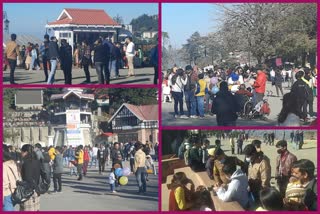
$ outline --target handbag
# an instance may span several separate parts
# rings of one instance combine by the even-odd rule
[[[28,182],[24,181],[18,181],[12,169],[9,167],[13,174],[16,180],[16,188],[14,192],[13,192],[11,196],[12,202],[14,204],[19,204],[23,203],[31,198],[31,197],[34,193],[34,189],[32,184],[31,186]]]

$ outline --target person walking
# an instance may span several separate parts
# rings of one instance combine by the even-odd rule
[[[134,157],[135,162],[134,167],[134,171],[138,185],[139,190],[138,193],[139,194],[145,194],[146,192],[146,175],[147,175],[145,163],[146,161],[146,156],[144,152],[142,151],[143,147],[142,143],[138,142],[135,145],[135,151],[136,149],[135,155],[135,159]]]
[[[97,155],[99,166],[99,174],[103,174],[101,173],[104,172],[105,168],[106,157],[106,153],[105,146],[102,144],[100,144],[100,148],[98,150]]]
[[[185,68],[186,75],[186,79],[187,81],[184,87],[184,91],[185,99],[186,104],[188,113],[187,116],[191,118],[198,118],[197,114],[196,116],[197,102],[194,91],[195,91],[196,82],[194,81],[193,81],[192,77],[193,69],[191,65],[187,65]]]
[[[126,57],[128,61],[128,68],[129,66],[128,76],[126,77],[135,76],[134,69],[134,63],[135,49],[135,45],[132,41],[132,37],[127,37],[125,41],[127,43],[126,52]]]
[[[89,66],[91,63],[91,51],[90,46],[89,46],[87,41],[85,39],[82,43],[82,48],[81,46],[79,54],[80,60],[81,69],[83,67],[86,79],[84,82],[89,84],[91,82],[90,77]]]
[[[48,48],[48,58],[50,61],[51,66],[51,70],[48,79],[47,84],[53,84],[55,79],[54,79],[57,66],[59,59],[59,50],[56,37],[55,38],[54,36],[50,38],[50,40]]]
[[[110,74],[109,69],[105,68],[109,65],[106,64],[107,60],[110,54],[110,50],[108,45],[103,45],[101,39],[98,39],[95,43],[96,45],[94,49],[94,61],[98,79],[99,84],[105,84],[103,83],[109,84],[110,82]]]
[[[49,35],[47,34],[44,35],[44,40],[43,44],[40,48],[42,57],[43,66],[45,78],[45,82],[49,81],[48,80],[48,67],[49,61],[48,57],[49,41]]]
[[[255,90],[255,96],[256,104],[263,100],[264,94],[265,94],[267,78],[262,65],[258,65],[257,68],[257,76],[256,80],[253,85],[253,86]]]
[[[283,80],[279,69],[276,70],[276,71],[274,80],[276,89],[277,97],[279,97],[279,89],[280,91],[282,96],[283,96],[283,92],[282,85]]]
[[[79,146],[78,146],[75,156],[75,157],[77,161],[77,172],[79,176],[77,180],[79,181],[82,180],[82,170],[84,161],[84,157],[83,146],[81,145]]]
[[[11,34],[11,41],[6,44],[6,46],[4,54],[5,59],[7,59],[9,63],[10,69],[10,84],[16,84],[14,78],[14,74],[17,63],[17,58],[19,58],[21,62],[21,57],[20,55],[19,48],[16,42],[17,37],[16,34]]]
[[[61,193],[62,191],[62,182],[63,164],[63,157],[61,153],[62,150],[61,147],[57,147],[56,150],[56,156],[54,160],[53,169],[53,178],[54,188],[53,193],[57,193],[57,192]]]
[[[87,174],[88,165],[90,160],[88,147],[86,145],[84,148],[84,156],[83,171],[83,175],[86,176]]]
[[[63,70],[65,80],[65,84],[72,84],[72,47],[68,44],[66,39],[61,39],[60,56],[61,65],[61,69]]]

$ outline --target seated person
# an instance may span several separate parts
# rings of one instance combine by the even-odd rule
[[[268,187],[266,188],[261,190],[260,193],[260,197],[261,207],[257,208],[256,211],[279,211],[284,210],[284,207],[283,198],[282,198],[280,193],[276,188],[272,187]]]
[[[193,195],[195,191],[195,187],[193,182],[191,179],[187,178],[184,172],[179,172],[175,173],[171,182],[172,183],[167,185],[168,189],[170,189],[169,202],[169,211],[175,211],[190,210],[193,206],[194,204]],[[187,186],[188,184],[192,184],[189,190]]]
[[[208,189],[204,186],[198,186],[194,195],[195,201],[194,205],[193,210],[208,211],[215,211],[215,210],[212,198],[211,199],[211,195]]]
[[[249,92],[246,88],[245,84],[241,84],[239,87],[239,90],[235,93],[235,97],[236,97],[241,107],[241,109],[243,109],[245,104],[249,99],[249,98],[253,96],[253,95],[250,91]]]
[[[205,171],[205,164],[203,163],[202,156],[202,151],[201,146],[202,144],[200,139],[199,138],[195,138],[193,142],[193,146],[190,150],[190,166],[192,170],[196,172]]]
[[[237,201],[244,209],[248,208],[249,204],[248,191],[247,192],[248,186],[248,180],[247,176],[243,173],[241,169],[237,169],[235,162],[230,158],[226,158],[225,162],[224,163],[223,169],[222,169],[226,177],[229,181],[229,182],[226,189],[221,186],[217,184],[214,188],[214,190],[217,194],[218,198],[225,202],[233,201]]]

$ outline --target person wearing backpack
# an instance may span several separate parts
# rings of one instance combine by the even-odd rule
[[[2,210],[5,211],[15,211],[14,207],[15,205],[12,200],[12,194],[15,190],[17,186],[16,187],[16,182],[20,180],[21,180],[20,174],[19,174],[17,165],[9,151],[9,150],[8,146],[4,145],[3,146],[3,196],[3,206]]]
[[[40,180],[41,164],[39,160],[37,160],[36,154],[34,151],[33,146],[29,144],[26,144],[22,146],[21,151],[21,155],[23,159],[23,163],[21,169],[21,173],[22,181],[28,182],[29,184],[34,186],[34,188],[39,184]],[[40,194],[39,194],[35,192],[29,199],[21,204],[20,205],[20,211],[39,211],[40,209]]]
[[[184,86],[186,85],[187,81],[186,75],[184,73],[183,69],[179,68],[181,69],[178,69],[169,81],[169,85],[171,86],[172,90],[172,95],[174,99],[174,110],[175,114],[174,117],[176,118],[180,118],[187,119],[188,117],[184,115],[183,104],[183,100]],[[179,106],[180,113],[178,110],[178,104]]]
[[[197,101],[197,105],[199,113],[199,117],[202,118],[204,118],[204,97],[206,93],[207,89],[206,87],[206,83],[204,79],[204,73],[202,73],[198,75],[199,80],[198,80],[196,89],[195,94]]]
[[[236,121],[238,117],[237,114],[241,109],[241,108],[236,98],[232,93],[228,91],[228,86],[227,82],[222,81],[220,84],[220,89],[215,98],[213,99],[212,104],[212,113],[217,115],[216,116],[217,124],[219,126],[236,126]]]

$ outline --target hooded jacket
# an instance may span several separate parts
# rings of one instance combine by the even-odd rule
[[[230,178],[231,180],[228,186],[227,190],[221,187],[218,189],[217,194],[219,198],[220,199],[225,202],[233,201],[237,201],[243,208],[246,208],[248,204],[248,194],[247,190],[248,184],[248,180],[247,176],[243,173],[241,169],[237,169]]]
[[[262,71],[258,71],[257,79],[256,80],[253,86],[254,86],[255,90],[257,93],[261,93],[264,94],[266,89],[266,83],[267,79],[266,74]]]

